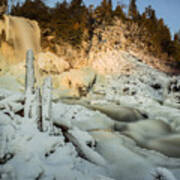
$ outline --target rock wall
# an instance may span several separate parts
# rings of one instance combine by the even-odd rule
[[[59,45],[61,44],[55,45],[52,43],[50,39],[48,43],[55,46],[56,52],[58,55],[62,56],[70,63],[73,68],[80,68],[88,65],[94,68],[98,72],[104,74],[114,74],[121,73],[126,71],[132,70],[133,64],[126,63],[126,59],[120,56],[121,51],[125,51],[131,54],[141,61],[151,66],[164,72],[170,73],[174,73],[178,74],[179,71],[177,67],[176,63],[171,62],[166,60],[167,58],[165,54],[162,54],[160,58],[155,55],[151,54],[146,44],[151,40],[145,29],[138,27],[138,24],[129,22],[125,23],[118,19],[114,19],[113,25],[101,25],[95,28],[93,32],[92,37],[89,39],[84,38],[81,45],[78,49],[74,49],[72,46],[65,44]]]

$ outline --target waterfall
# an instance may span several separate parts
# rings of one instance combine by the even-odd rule
[[[39,53],[41,49],[40,43],[41,39],[40,33],[40,29],[37,22],[35,21],[20,17],[10,16],[4,15],[2,20],[1,18],[0,23],[0,53],[11,63],[15,63],[20,62],[25,60],[25,56],[28,49],[32,49],[33,50],[35,54]]]

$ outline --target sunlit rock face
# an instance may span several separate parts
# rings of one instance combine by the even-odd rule
[[[90,54],[89,63],[91,67],[101,74],[132,74],[135,69],[135,64],[130,61],[129,58],[126,57],[124,51],[110,50],[106,50],[105,52],[101,51],[97,53],[92,53]]]
[[[40,70],[41,71],[47,73],[55,74],[59,74],[69,69],[70,67],[69,63],[62,58],[63,57],[58,57],[58,56],[50,52],[42,52],[38,54],[38,66]]]
[[[11,63],[16,63],[24,60],[26,52],[28,49],[32,49],[36,55],[41,50],[40,41],[40,29],[37,22],[27,19],[20,17],[10,16],[4,15],[2,19],[0,21],[0,41],[1,39],[0,50],[1,54]]]

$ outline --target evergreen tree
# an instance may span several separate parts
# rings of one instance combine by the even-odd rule
[[[127,19],[126,18],[125,14],[123,10],[123,7],[122,6],[118,4],[115,10],[114,11],[113,15],[123,20]]]
[[[7,10],[8,8],[8,0],[1,0],[0,3],[0,15],[4,14]]]
[[[158,22],[155,11],[152,7],[153,6],[149,6],[145,8],[145,12],[144,12],[146,19],[150,20],[147,22],[149,22],[149,26],[152,26],[152,24],[154,28],[157,24],[157,20]]]
[[[174,47],[173,51],[174,50],[173,52],[173,56],[176,61],[180,62],[180,31],[174,34],[174,38],[173,43]]]
[[[138,20],[140,16],[136,5],[136,0],[131,0],[129,5],[128,14],[128,15],[131,19],[136,21],[137,20]]]
[[[174,34],[174,41],[176,41],[180,43],[180,29],[178,32]]]
[[[96,8],[97,20],[99,23],[100,24],[104,23],[108,24],[112,24],[113,13],[112,6],[112,0],[104,0],[100,3],[102,4]]]
[[[30,0],[26,0],[21,6],[19,2],[16,6],[11,7],[13,8],[12,9],[11,13],[12,15],[21,16],[31,19],[36,20],[41,23],[40,24],[40,25],[44,24],[44,23],[49,21],[49,13],[48,8],[44,3],[42,0],[33,0],[35,1]]]

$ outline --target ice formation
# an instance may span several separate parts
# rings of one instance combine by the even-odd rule
[[[32,51],[28,51],[27,58],[27,68],[25,93],[19,92],[15,92],[0,88],[0,179],[7,180],[26,180],[40,179],[44,180],[65,179],[70,180],[74,179],[105,180],[115,179],[120,180],[153,180],[158,178],[170,180],[180,179],[180,159],[169,157],[159,151],[143,148],[136,143],[137,142],[114,128],[117,121],[104,113],[100,110],[96,110],[70,99],[71,103],[66,104],[62,99],[53,99],[52,92],[51,78],[46,78],[42,87],[36,87],[33,66],[33,56]],[[172,77],[149,67],[136,59],[136,58],[125,52],[120,55],[136,66],[136,70],[131,75],[123,74],[109,76],[105,76],[106,81],[101,81],[100,76],[96,76],[96,81],[91,88],[86,96],[82,98],[79,102],[86,102],[92,105],[108,105],[114,107],[120,106],[133,108],[147,115],[146,120],[141,120],[149,122],[148,120],[161,121],[167,124],[178,137],[180,129],[180,99],[179,95],[180,83],[180,77],[176,76]],[[156,130],[152,129],[146,132],[151,134]],[[143,129],[133,128],[139,132]]]
[[[40,42],[40,29],[37,22],[25,18],[7,15],[3,15],[3,18],[1,18],[0,23],[0,34],[1,36],[4,32],[5,37],[5,41],[2,42],[0,50],[3,55],[8,59],[11,64],[19,62],[24,60],[26,55],[26,51],[31,48],[35,53],[39,53],[41,49]]]

